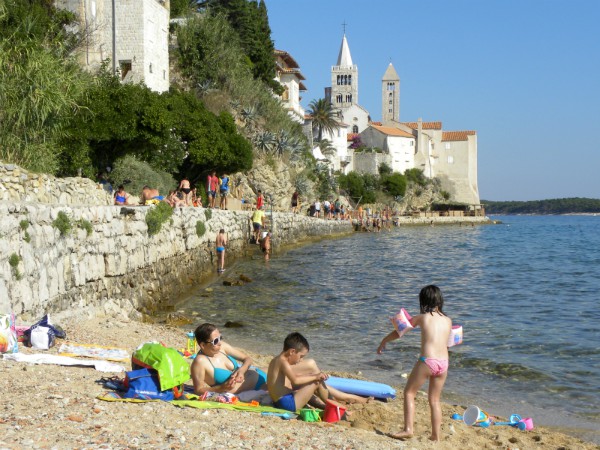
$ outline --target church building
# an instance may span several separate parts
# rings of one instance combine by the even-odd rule
[[[346,35],[344,33],[336,66],[331,66],[331,87],[325,88],[325,97],[330,101],[350,139],[357,134],[365,147],[380,150],[365,152],[350,149],[343,155],[337,155],[337,159],[343,159],[347,163],[344,172],[352,170],[363,173],[378,174],[379,166],[384,162],[396,172],[403,173],[408,169],[416,168],[421,169],[426,177],[439,179],[443,189],[449,192],[452,201],[473,205],[480,204],[477,180],[477,135],[475,131],[444,131],[441,122],[425,122],[420,118],[416,121],[400,122],[400,79],[391,61],[384,73],[381,82],[381,122],[373,122],[367,110],[358,104],[359,93],[358,86],[358,66],[353,63]]]

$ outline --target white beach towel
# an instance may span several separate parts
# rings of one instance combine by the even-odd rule
[[[3,360],[10,360],[20,362],[25,362],[35,364],[50,364],[68,366],[92,366],[97,370],[103,372],[123,372],[126,370],[123,366],[103,360],[83,360],[69,357],[47,354],[31,354],[16,353],[12,354],[3,354]]]

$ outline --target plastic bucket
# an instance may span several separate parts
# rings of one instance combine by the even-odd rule
[[[463,340],[463,327],[459,325],[454,325],[451,330],[451,334],[450,335],[447,343],[447,347],[451,347],[457,345],[462,344]]]
[[[526,418],[519,421],[519,426],[518,424],[519,429],[528,431],[533,429],[534,427],[532,418]]]
[[[320,412],[321,410],[309,408],[304,408],[300,410],[300,419],[306,422],[317,422],[321,420]]]
[[[327,400],[323,416],[323,421],[331,423],[340,421],[344,414],[346,409],[331,402]]]
[[[488,427],[490,424],[489,415],[478,407],[476,406],[469,406],[465,411],[463,415],[463,420],[466,425],[473,426],[477,425],[483,427]]]

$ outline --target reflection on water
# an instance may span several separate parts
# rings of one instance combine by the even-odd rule
[[[538,423],[598,426],[587,420],[600,416],[600,347],[598,338],[600,311],[597,307],[600,287],[600,219],[593,217],[509,217],[502,225],[470,227],[425,227],[403,228],[380,234],[356,234],[344,239],[329,240],[276,255],[267,265],[261,259],[240,261],[226,273],[229,278],[243,272],[254,280],[242,287],[224,287],[216,277],[209,285],[214,291],[209,299],[200,297],[203,288],[184,301],[184,308],[220,325],[230,320],[241,321],[246,327],[223,331],[231,342],[261,353],[278,353],[286,333],[295,330],[303,332],[311,344],[311,353],[324,368],[361,372],[369,378],[394,385],[404,385],[402,374],[410,371],[419,353],[419,332],[412,332],[390,345],[385,355],[376,355],[375,350],[381,338],[390,331],[389,317],[403,307],[413,314],[418,312],[418,292],[422,286],[433,283],[440,286],[445,296],[447,314],[464,327],[464,344],[452,349],[450,374],[446,388],[449,398],[458,398],[503,415],[514,413],[535,417]]]

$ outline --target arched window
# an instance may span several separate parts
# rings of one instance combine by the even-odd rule
[[[343,94],[338,94],[336,97],[337,104],[338,103],[342,103],[343,98],[342,95]]]
[[[359,130],[357,125],[354,125],[352,128],[352,133],[357,134],[359,133]]]
[[[348,75],[348,84],[351,85],[352,83],[352,76],[350,75]]]

